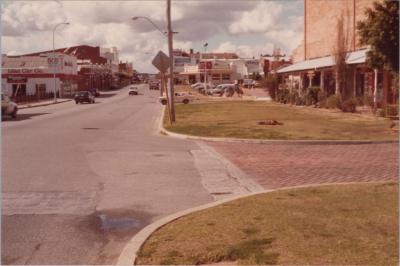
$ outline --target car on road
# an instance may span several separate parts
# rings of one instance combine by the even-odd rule
[[[76,103],[76,104],[81,103],[87,102],[88,103],[95,103],[95,96],[89,91],[81,91],[76,93],[74,98]]]
[[[159,88],[160,82],[155,80],[151,80],[153,81],[149,81],[149,89],[152,90],[159,90]]]
[[[138,92],[138,87],[134,86],[131,86],[129,89],[128,95],[136,95],[140,94]]]
[[[243,82],[243,87],[246,88],[254,88],[256,85],[256,81],[251,79],[244,79]]]
[[[175,92],[174,97],[174,102],[176,103],[180,103],[187,104],[194,101],[194,97],[192,94],[183,92]],[[164,94],[163,96],[159,97],[159,102],[164,105],[168,104],[167,103],[167,98]]]
[[[17,116],[18,108],[17,104],[10,99],[7,95],[1,94],[1,108],[2,116],[5,115],[9,115],[13,118],[16,118]]]
[[[95,97],[99,97],[100,95],[100,93],[98,89],[94,88],[90,90],[91,92]]]

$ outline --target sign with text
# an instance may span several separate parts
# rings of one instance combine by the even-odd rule
[[[199,69],[211,69],[212,67],[212,62],[200,62],[199,65]]]

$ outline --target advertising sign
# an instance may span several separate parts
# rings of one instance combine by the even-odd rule
[[[186,64],[190,64],[191,62],[191,58],[189,57],[174,57],[174,65],[177,66],[184,66]]]
[[[212,69],[212,62],[200,62],[199,65],[199,69]]]
[[[7,79],[7,83],[25,83],[27,82],[27,78],[22,77],[18,77],[16,76],[14,77],[8,77]]]

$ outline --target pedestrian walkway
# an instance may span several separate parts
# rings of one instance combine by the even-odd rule
[[[399,170],[398,161],[398,143],[366,144],[321,144],[305,145],[283,144],[260,144],[238,143],[216,142],[207,142],[224,156],[250,176],[266,189],[273,189],[286,187],[328,183],[357,182],[388,181],[398,181],[398,174]]]
[[[23,109],[37,107],[42,106],[46,106],[48,105],[61,103],[70,101],[73,99],[65,98],[60,98],[62,99],[57,99],[57,102],[54,102],[54,99],[41,101],[36,102],[24,103],[18,104],[18,109]]]

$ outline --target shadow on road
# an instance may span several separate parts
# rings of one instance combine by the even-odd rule
[[[27,120],[32,118],[32,117],[44,115],[49,114],[51,113],[33,113],[31,114],[17,114],[17,118],[13,118],[9,116],[2,116],[1,119],[2,122],[13,122]]]

